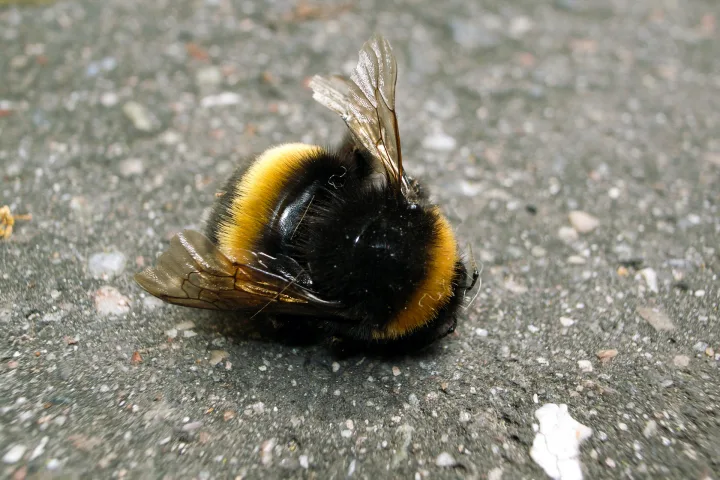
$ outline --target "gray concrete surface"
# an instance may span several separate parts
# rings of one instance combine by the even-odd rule
[[[594,431],[580,452],[586,478],[717,478],[720,467],[719,319],[720,61],[717,1],[705,0],[430,1],[322,3],[185,0],[151,2],[110,0],[102,2],[60,1],[39,7],[0,5],[0,204],[31,215],[0,248],[0,476],[16,478],[279,478],[547,478],[530,457],[535,409],[546,403],[568,404],[570,415]],[[305,82],[313,73],[348,72],[362,43],[375,30],[393,42],[400,64],[398,105],[407,169],[425,180],[452,221],[463,245],[471,244],[483,266],[481,294],[461,318],[457,333],[421,355],[388,360],[366,356],[337,360],[322,346],[292,348],[255,338],[246,320],[160,304],[144,295],[131,277],[165,248],[174,231],[200,225],[218,187],[236,164],[283,140],[334,143],[345,126],[313,100]],[[568,213],[580,209],[593,218],[572,228]]]

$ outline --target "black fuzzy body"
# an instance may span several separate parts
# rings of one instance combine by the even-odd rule
[[[398,339],[373,340],[373,332],[380,330],[400,312],[427,275],[428,257],[438,227],[436,217],[426,196],[418,189],[410,201],[387,186],[384,181],[378,181],[369,154],[348,137],[338,150],[315,156],[286,181],[272,216],[267,219],[265,230],[255,242],[256,250],[278,258],[287,276],[313,290],[319,297],[341,303],[345,306],[341,316],[320,319],[283,316],[278,318],[295,335],[302,330],[323,332],[328,335],[362,343],[421,346],[445,335],[454,329],[456,312],[465,292],[466,267],[458,260],[452,281],[453,296],[436,317]],[[208,224],[207,235],[214,243],[218,243],[218,231],[222,222],[231,221],[230,206],[245,169],[240,169],[230,178],[224,193],[215,204]]]

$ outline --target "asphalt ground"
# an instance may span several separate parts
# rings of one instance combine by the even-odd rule
[[[548,478],[530,456],[537,410],[545,403],[566,404],[571,417],[593,430],[579,456],[586,478],[717,478],[720,470],[720,333],[718,275],[720,268],[720,48],[717,20],[720,8],[714,0],[407,1],[335,3],[107,0],[0,6],[0,204],[33,219],[17,221],[12,237],[0,243],[0,474],[10,478]],[[274,342],[248,319],[164,305],[144,294],[131,277],[166,248],[171,235],[184,228],[200,228],[217,190],[235,167],[271,145],[292,140],[334,145],[345,129],[339,118],[313,101],[306,81],[315,73],[350,73],[362,43],[376,30],[391,39],[399,61],[398,107],[406,168],[424,181],[455,227],[461,246],[471,245],[482,268],[482,286],[476,301],[461,314],[457,332],[421,354],[387,359],[367,354],[337,359],[325,345],[293,347]]]

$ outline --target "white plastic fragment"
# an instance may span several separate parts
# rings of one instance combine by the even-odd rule
[[[640,269],[639,273],[644,279],[647,285],[649,290],[653,293],[659,293],[657,274],[655,270],[651,268],[645,268],[641,270]]]
[[[571,417],[565,404],[546,404],[535,411],[535,416],[540,423],[530,453],[532,459],[541,466],[548,476],[556,480],[579,480],[583,479],[579,456],[580,444],[592,435],[592,429],[581,424]]]

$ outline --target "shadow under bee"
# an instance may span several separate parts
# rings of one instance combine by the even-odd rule
[[[219,334],[233,342],[250,342],[271,345],[281,345],[288,348],[322,349],[335,360],[342,360],[360,357],[368,357],[380,360],[387,360],[408,357],[420,359],[438,354],[442,350],[441,343],[419,344],[414,342],[394,343],[390,344],[384,343],[370,344],[327,335],[327,329],[316,321],[297,317],[282,319],[271,315],[254,317],[236,312],[218,311],[208,311],[204,316],[203,321],[196,325],[195,330],[209,334]]]

